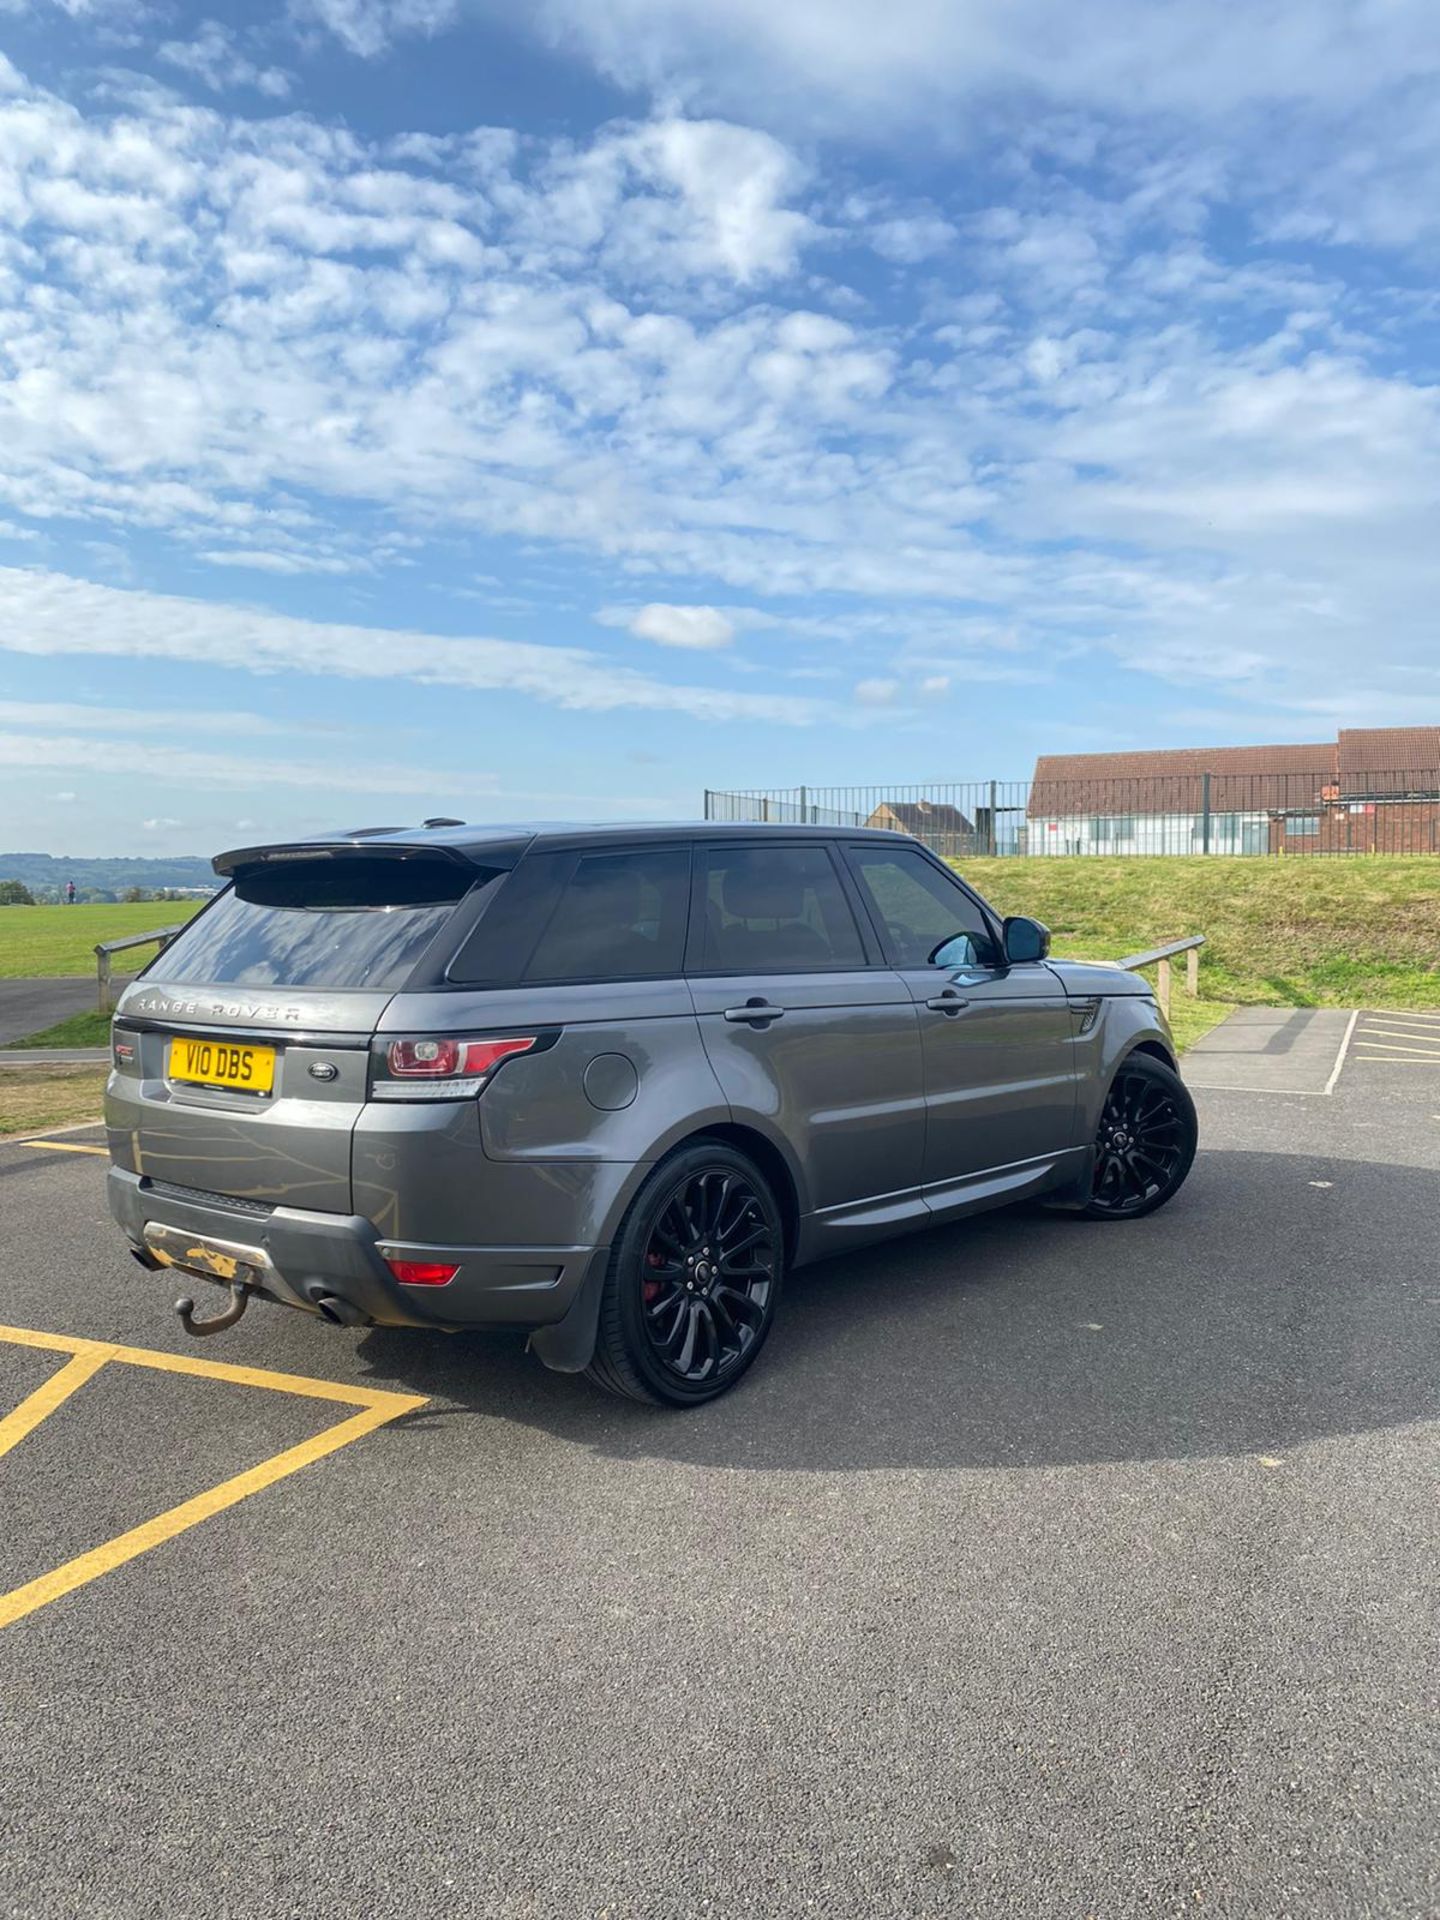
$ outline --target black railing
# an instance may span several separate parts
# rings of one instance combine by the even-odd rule
[[[962,782],[912,786],[812,787],[738,792],[706,790],[705,818],[720,821],[884,827],[912,834],[946,857],[1039,856],[1430,854],[1440,852],[1440,770],[1376,770],[1339,777],[1333,768],[1279,773],[1218,771],[1125,778]]]

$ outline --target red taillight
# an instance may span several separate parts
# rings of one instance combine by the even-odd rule
[[[389,1073],[396,1077],[445,1078],[459,1071],[460,1043],[450,1039],[427,1039],[398,1040],[389,1043],[386,1055]]]
[[[458,1271],[458,1266],[449,1264],[398,1259],[387,1259],[386,1264],[397,1280],[406,1285],[425,1286],[443,1286],[452,1281]]]
[[[515,1036],[480,1040],[408,1039],[391,1042],[386,1053],[389,1070],[395,1078],[423,1078],[436,1079],[489,1074],[506,1056],[531,1050],[536,1045],[535,1036]]]
[[[537,1035],[458,1039],[422,1036],[376,1042],[371,1093],[380,1099],[466,1098],[478,1092],[507,1057],[532,1051],[539,1043]]]

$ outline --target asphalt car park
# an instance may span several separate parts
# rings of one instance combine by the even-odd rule
[[[1440,1020],[1369,1014],[1265,1087],[1201,1086],[1202,1152],[1187,1187],[1164,1213],[1121,1227],[1015,1210],[796,1273],[767,1354],[735,1394],[692,1416],[633,1407],[534,1364],[517,1339],[338,1330],[263,1304],[203,1347],[179,1332],[167,1282],[130,1262],[107,1215],[94,1132],[0,1147],[0,1596],[0,1717],[0,1912],[19,1915],[740,1915],[1428,1915],[1440,1910],[1436,1849],[1440,1353]],[[1302,1023],[1238,1048],[1284,1062],[1301,1046]]]

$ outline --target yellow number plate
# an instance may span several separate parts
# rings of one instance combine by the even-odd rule
[[[274,1089],[275,1049],[268,1047],[181,1038],[177,1037],[170,1044],[169,1077],[174,1080],[259,1094],[268,1094]]]

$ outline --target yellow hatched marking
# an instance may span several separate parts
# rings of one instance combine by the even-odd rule
[[[1372,1054],[1378,1057],[1393,1055],[1418,1057],[1440,1063],[1440,1048],[1417,1047],[1383,1040],[1358,1041],[1362,1057]]]
[[[1362,1053],[1357,1056],[1361,1060],[1394,1065],[1405,1065],[1435,1067],[1440,1064],[1433,1056],[1418,1057],[1401,1052],[1391,1053],[1377,1053]]]
[[[274,1391],[359,1408],[349,1418],[82,1554],[0,1597],[0,1629],[9,1625],[322,1458],[426,1403],[427,1398],[79,1338],[0,1325],[0,1343],[70,1355],[68,1363],[0,1422],[0,1457],[11,1449],[107,1363],[120,1364]]]
[[[110,1355],[101,1350],[76,1355],[7,1415],[0,1419],[0,1457],[4,1456],[104,1365]]]

